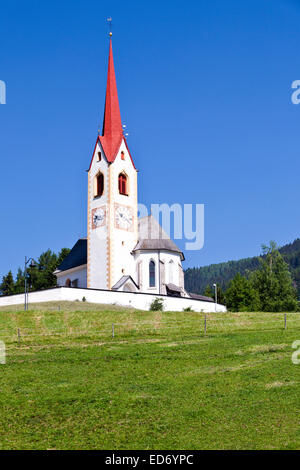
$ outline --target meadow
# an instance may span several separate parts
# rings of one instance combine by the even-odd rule
[[[0,406],[0,449],[300,449],[299,366],[292,363],[292,343],[300,338],[300,313],[287,313],[285,329],[284,313],[232,313],[207,315],[191,312],[142,312],[115,306],[101,306],[80,302],[32,305],[27,313],[20,307],[0,308],[0,339],[6,344],[6,364],[0,364],[1,383]]]

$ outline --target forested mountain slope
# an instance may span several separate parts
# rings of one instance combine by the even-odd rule
[[[221,286],[222,290],[226,290],[231,280],[238,273],[245,275],[250,272],[256,270],[259,266],[259,255],[258,257],[246,258],[235,261],[230,261],[197,268],[190,268],[185,271],[185,287],[187,291],[202,294],[209,283],[210,287],[215,282]],[[279,249],[285,260],[289,265],[293,280],[300,296],[300,237],[293,242],[293,243],[285,245]]]

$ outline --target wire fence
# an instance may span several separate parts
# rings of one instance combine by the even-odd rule
[[[10,343],[20,345],[28,345],[39,342],[44,341],[48,338],[60,340],[70,338],[82,338],[89,339],[94,342],[98,340],[113,340],[116,338],[125,340],[149,337],[153,338],[171,336],[169,335],[182,336],[197,337],[209,335],[247,331],[264,331],[275,330],[300,329],[300,313],[282,314],[275,314],[265,319],[256,318],[254,314],[224,316],[220,315],[216,317],[211,314],[204,314],[192,319],[160,319],[148,321],[137,321],[119,322],[111,323],[106,321],[100,324],[91,322],[85,327],[80,328],[69,324],[65,324],[58,327],[42,325],[38,327],[20,326],[16,328],[8,328],[0,330],[0,340]]]

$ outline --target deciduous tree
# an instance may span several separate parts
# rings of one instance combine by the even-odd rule
[[[263,256],[260,260],[260,268],[252,274],[250,278],[253,285],[259,295],[262,311],[278,312],[279,311],[296,311],[298,306],[297,301],[297,296],[296,291],[293,285],[291,276],[288,265],[284,260],[277,247],[275,242],[270,242],[270,246],[262,245]]]

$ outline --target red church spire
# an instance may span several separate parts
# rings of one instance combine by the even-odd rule
[[[100,137],[100,141],[108,161],[113,162],[116,156],[122,141],[123,133],[119,104],[116,81],[114,65],[113,59],[112,44],[111,38],[110,37],[109,52],[108,69],[107,84],[104,116],[102,136]]]

